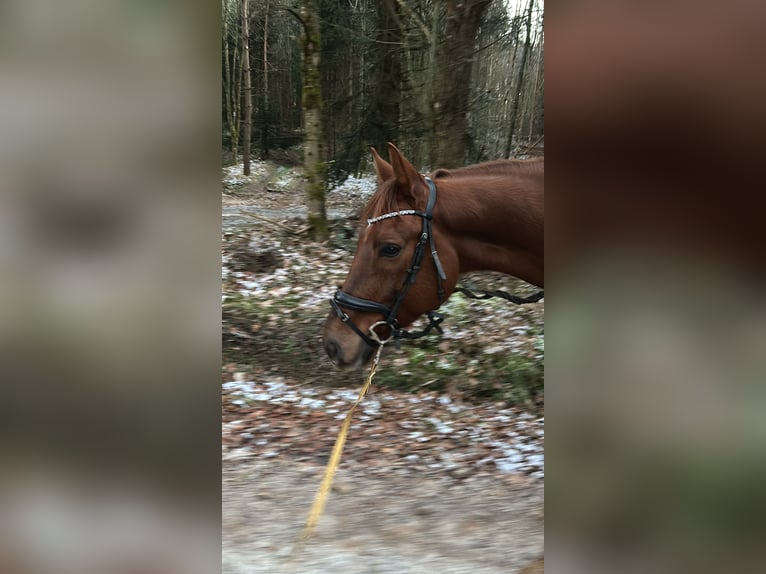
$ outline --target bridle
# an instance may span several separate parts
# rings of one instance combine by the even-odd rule
[[[436,202],[437,192],[434,182],[428,177],[424,176],[429,188],[429,195],[425,211],[407,210],[392,212],[367,220],[368,227],[378,222],[392,217],[406,215],[415,215],[422,218],[422,226],[421,233],[402,287],[399,291],[390,307],[377,302],[357,297],[338,289],[330,301],[331,306],[341,321],[347,325],[370,346],[380,345],[395,339],[397,343],[403,338],[418,338],[424,336],[434,328],[441,333],[439,325],[443,319],[442,315],[434,311],[427,312],[429,323],[423,331],[411,332],[398,328],[396,317],[410,287],[415,281],[425,253],[426,244],[430,244],[430,248],[437,274],[437,294],[440,305],[444,300],[444,290],[442,282],[447,279],[436,250],[432,229],[432,213]],[[361,330],[351,319],[343,308],[366,312],[378,313],[386,318],[369,326],[369,335]],[[383,341],[374,329],[381,325],[390,327],[391,335]]]

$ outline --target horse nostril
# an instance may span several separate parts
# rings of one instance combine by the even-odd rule
[[[340,349],[338,345],[334,341],[330,341],[325,344],[325,349],[328,356],[331,360],[336,361],[340,353]]]

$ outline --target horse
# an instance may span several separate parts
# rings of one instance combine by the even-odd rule
[[[453,170],[438,169],[427,176],[421,175],[393,144],[388,143],[390,164],[371,148],[378,187],[362,212],[362,225],[354,258],[347,276],[330,301],[332,308],[323,326],[323,340],[326,353],[335,366],[344,369],[360,368],[369,362],[378,345],[398,336],[421,315],[437,310],[455,289],[459,275],[470,271],[491,270],[514,276],[539,287],[544,287],[544,159],[491,161]]]

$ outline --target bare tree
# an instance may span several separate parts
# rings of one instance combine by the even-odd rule
[[[377,5],[376,17],[377,33],[376,38],[378,57],[374,69],[375,79],[371,105],[366,124],[365,137],[370,144],[380,150],[386,149],[386,143],[398,141],[401,92],[401,69],[400,56],[402,39],[399,21],[399,4],[394,0],[381,0]]]
[[[242,57],[244,88],[244,104],[245,112],[243,124],[243,157],[244,167],[243,171],[244,175],[250,175],[250,146],[252,127],[252,98],[251,75],[249,48],[248,4],[248,0],[241,0],[242,38]]]
[[[230,34],[229,29],[229,9],[230,1],[222,0],[222,26],[224,66],[224,80],[223,84],[224,98],[224,110],[229,131],[231,151],[233,158],[233,163],[237,164],[238,154],[240,111],[240,95],[241,72],[238,65],[239,55],[235,42],[235,47],[230,56],[229,45]]]
[[[261,129],[261,159],[267,159],[269,152],[269,93],[268,89],[269,83],[268,54],[269,22],[269,15],[270,1],[266,0],[264,16],[263,49],[263,63],[261,116],[262,114]]]
[[[541,27],[535,43],[537,47],[537,53],[534,64],[534,80],[527,82],[528,101],[527,126],[528,133],[527,137],[528,141],[532,142],[536,118],[539,105],[539,94],[542,90],[542,84],[543,62],[542,50],[543,44],[542,39],[543,31]]]
[[[524,75],[526,70],[527,61],[530,48],[531,25],[532,19],[532,11],[534,4],[534,0],[529,0],[527,10],[525,25],[525,31],[526,37],[522,49],[521,60],[513,86],[511,105],[511,111],[508,129],[508,136],[504,156],[509,159],[511,155],[513,136],[515,131],[523,84]]]
[[[432,106],[433,122],[433,130],[431,144],[431,167],[456,167],[464,165],[466,152],[466,140],[467,128],[466,115],[468,111],[475,40],[484,10],[492,0],[446,0],[447,21],[445,34],[439,44],[437,59],[437,76],[435,80]]]

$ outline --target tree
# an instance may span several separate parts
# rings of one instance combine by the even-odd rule
[[[430,157],[432,167],[443,167],[450,168],[462,166],[465,162],[467,125],[466,116],[468,111],[475,40],[483,12],[492,0],[446,0],[446,31],[439,44],[436,58],[437,74],[435,80],[432,106],[433,126]]]
[[[251,70],[249,47],[248,4],[248,0],[241,0],[242,38],[242,57],[244,88],[244,102],[245,114],[243,124],[243,157],[244,167],[243,171],[244,175],[250,175],[250,149],[252,126],[252,103]]]
[[[264,18],[263,45],[263,63],[261,105],[261,120],[260,124],[261,140],[261,159],[267,159],[269,152],[269,125],[270,121],[269,110],[269,97],[268,88],[269,84],[268,55],[269,21],[269,13],[270,1],[266,0]]]
[[[236,25],[236,11],[232,12],[229,9],[230,4],[229,0],[222,0],[222,6],[223,68],[224,75],[223,82],[223,97],[225,120],[228,127],[230,139],[230,147],[233,158],[233,163],[237,164],[238,152],[240,115],[240,97],[241,68],[238,64],[240,58],[235,35],[234,49],[230,53],[229,44],[232,37],[229,31],[229,21],[232,17]]]
[[[322,95],[320,77],[321,41],[318,0],[302,0],[300,7],[300,14],[290,11],[299,19],[303,27],[303,33],[301,37],[302,57],[302,105],[304,125],[304,177],[306,186],[308,222],[312,237],[316,241],[327,240],[328,230],[325,203],[326,181],[326,166],[324,158],[322,119]]]
[[[373,71],[375,86],[364,132],[368,143],[380,150],[386,149],[387,142],[398,141],[401,91],[401,71],[400,54],[402,41],[398,10],[399,4],[394,0],[383,0],[377,3],[376,23],[377,29],[376,40],[378,57]]]
[[[325,182],[343,180],[349,173],[358,173],[369,160],[368,148],[392,141],[407,149],[410,160],[420,168],[456,166],[504,156],[512,131],[511,150],[541,139],[544,131],[544,94],[542,5],[538,0],[518,0],[513,11],[509,0],[313,0],[313,11],[319,7],[317,39],[321,41],[319,80],[321,87],[313,92],[321,101],[321,154],[317,154]],[[303,97],[312,93],[311,78],[304,78],[305,63],[303,39],[306,35],[300,6],[303,0],[248,0],[249,63],[252,99],[245,96],[241,9],[243,0],[223,0],[224,38],[222,53],[224,143],[231,142],[233,155],[242,155],[242,138],[251,142],[251,153],[290,162],[304,152],[305,127],[317,123],[305,121]],[[252,100],[252,139],[243,137],[246,100]]]
[[[532,11],[534,4],[534,0],[529,0],[527,10],[525,23],[526,37],[522,49],[521,62],[517,72],[516,78],[513,84],[513,88],[511,104],[511,113],[509,122],[508,135],[504,156],[510,159],[511,153],[513,136],[515,131],[518,113],[523,86],[524,75],[526,70],[528,55],[530,48],[531,25],[532,19]]]

